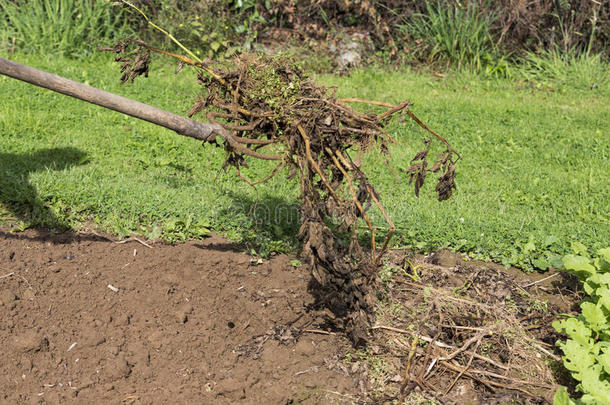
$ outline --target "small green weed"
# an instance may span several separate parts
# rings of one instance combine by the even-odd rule
[[[380,278],[383,283],[386,283],[391,280],[394,276],[397,270],[398,269],[394,266],[390,264],[384,264],[381,269],[379,273]]]
[[[253,50],[258,36],[258,27],[262,25],[263,27],[267,22],[259,12],[259,5],[263,5],[268,10],[272,9],[272,4],[271,0],[258,1],[256,0],[230,0],[231,6],[237,14],[238,22],[233,24],[233,28],[236,34],[241,35],[243,39],[239,48],[244,51],[248,52]]]
[[[163,27],[188,48],[193,50],[198,57],[219,60],[234,54],[234,34],[232,27],[234,18],[229,11],[221,6],[218,1],[206,2],[171,0],[162,0],[156,8],[153,2],[149,7],[144,3],[139,5],[143,14],[137,11],[133,7],[128,8],[135,18],[141,20],[144,14],[150,17],[154,16],[154,20],[159,26]],[[143,30],[137,34],[150,39],[152,43],[159,44],[162,48],[182,52],[166,35],[161,34],[156,30],[149,32]]]
[[[162,228],[161,237],[170,242],[183,241],[189,238],[202,239],[210,234],[210,226],[208,222],[202,221],[194,221],[190,215],[186,220],[176,219],[172,219],[166,222]]]
[[[241,0],[186,1],[176,0],[162,0],[157,7],[152,6],[146,7],[143,3],[141,11],[149,15],[155,15],[155,21],[161,26],[166,28],[188,48],[193,49],[198,57],[205,57],[216,60],[221,60],[240,52],[250,52],[260,48],[256,41],[260,29],[268,24],[259,11],[259,7],[269,10],[272,6],[271,1]],[[176,47],[165,35],[157,37],[155,33],[142,33],[155,36],[154,42],[163,44],[164,48],[171,49]]]

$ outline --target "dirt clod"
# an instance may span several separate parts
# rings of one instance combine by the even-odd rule
[[[193,305],[189,303],[185,303],[180,305],[179,305],[175,313],[175,316],[179,323],[186,323],[188,319],[188,315],[193,312]]]
[[[124,354],[120,353],[117,357],[110,359],[106,361],[103,367],[102,379],[109,381],[114,381],[126,378],[130,375],[131,369],[128,364]]]
[[[12,309],[15,307],[15,302],[17,298],[15,294],[11,291],[7,289],[3,289],[5,290],[0,291],[0,305],[4,305]]]
[[[28,288],[23,292],[22,297],[25,300],[29,300],[34,298],[36,294],[35,293],[32,289]],[[1,301],[1,297],[0,299]]]
[[[430,262],[437,265],[450,268],[455,266],[460,262],[456,255],[449,251],[445,249],[443,249],[431,255]]]
[[[49,341],[39,333],[33,330],[30,330],[16,335],[12,337],[13,346],[16,351],[20,353],[40,351],[48,348]]]

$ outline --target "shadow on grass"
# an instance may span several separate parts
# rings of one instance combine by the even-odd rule
[[[86,153],[71,147],[43,149],[27,153],[0,153],[0,202],[11,214],[29,224],[39,227],[44,227],[54,230],[65,230],[71,228],[68,224],[55,216],[45,201],[41,199],[36,190],[30,182],[30,174],[38,171],[47,170],[55,171],[62,170],[85,163],[87,157]]]
[[[231,204],[222,208],[218,216],[220,222],[224,218],[228,218],[231,226],[236,226],[243,238],[241,246],[264,251],[269,250],[273,251],[273,247],[278,245],[291,246],[291,249],[275,250],[281,253],[296,250],[300,244],[297,237],[301,223],[300,202],[277,196],[265,195],[255,199],[248,195],[228,191],[228,195],[232,200]],[[371,249],[371,237],[370,232],[364,221],[360,219],[358,241],[364,249]],[[376,227],[375,238],[379,249],[383,246],[388,230],[384,228]]]
[[[220,210],[217,220],[221,228],[226,218],[227,228],[236,228],[241,237],[243,246],[255,249],[258,253],[275,251],[284,253],[295,250],[298,246],[297,235],[300,224],[299,202],[279,196],[263,195],[258,198],[239,193],[229,192],[228,195],[232,202]]]

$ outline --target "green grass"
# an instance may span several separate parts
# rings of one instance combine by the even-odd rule
[[[233,239],[246,239],[270,249],[280,250],[295,247],[296,221],[296,185],[279,178],[254,190],[245,183],[237,181],[232,171],[223,172],[224,150],[176,135],[171,131],[68,97],[0,76],[0,161],[0,203],[11,216],[21,218],[26,224],[77,228],[92,225],[120,235],[135,232],[177,240],[204,234],[209,227],[226,232]],[[111,63],[111,55],[88,62],[75,62],[61,57],[45,58],[18,56],[18,61],[180,114],[186,114],[198,89],[187,68],[176,78],[171,67],[152,74],[150,79],[138,80],[133,84],[121,85],[116,64]],[[265,162],[253,162],[244,175],[263,178],[268,168]],[[276,210],[280,213],[265,223],[260,223],[271,215],[264,210]],[[255,226],[253,213],[257,214],[259,226]]]
[[[129,22],[124,11],[121,7],[106,0],[44,0],[15,2],[11,0],[0,0],[0,50],[32,51],[45,54],[52,53],[61,53],[71,56],[88,56],[99,45],[109,46],[114,39],[133,34],[133,29],[129,26]]]
[[[406,176],[399,170],[395,179],[383,165],[383,159],[374,154],[369,154],[365,167],[378,185],[378,189],[405,242],[424,249],[445,246],[527,268],[542,267],[558,260],[558,255],[568,252],[571,242],[580,241],[594,250],[606,246],[610,240],[610,84],[606,81],[595,90],[579,90],[583,83],[573,83],[576,88],[561,87],[552,92],[530,90],[528,85],[499,80],[486,80],[466,75],[441,80],[405,73],[387,73],[373,69],[359,72],[348,78],[325,77],[325,81],[339,86],[341,95],[357,95],[363,98],[380,99],[396,102],[406,99],[416,102],[413,111],[431,127],[447,137],[464,158],[458,165],[458,192],[451,200],[441,203],[434,201],[433,184],[428,184],[427,191],[418,200],[406,191]],[[413,123],[394,124],[392,131],[398,142],[391,148],[394,165],[400,169],[408,167],[411,159],[422,146],[412,135],[420,131]]]
[[[568,253],[571,241],[579,241],[593,249],[610,245],[610,138],[609,134],[610,90],[606,81],[593,90],[563,87],[554,92],[534,90],[524,83],[482,79],[472,76],[441,79],[409,72],[391,73],[369,68],[346,77],[324,76],[319,79],[326,84],[338,84],[342,95],[396,102],[407,98],[415,103],[413,111],[435,130],[447,137],[463,156],[458,166],[458,190],[453,199],[439,204],[434,197],[433,175],[417,200],[403,171],[416,151],[420,150],[424,136],[413,123],[395,121],[390,129],[397,142],[392,145],[392,168],[385,167],[384,158],[372,150],[364,159],[365,169],[377,186],[385,207],[399,228],[395,242],[425,250],[445,246],[527,268],[550,261],[552,255]],[[178,136],[167,130],[89,104],[1,76],[0,80],[0,203],[8,217],[16,217],[28,224],[78,228],[94,226],[120,235],[134,232],[176,240],[204,235],[208,229],[219,230],[235,240],[247,241],[261,251],[284,250],[296,247],[298,186],[282,174],[255,190],[235,178],[233,171],[222,172],[223,150]],[[189,108],[197,87],[186,69],[176,79],[169,68],[154,69],[150,78],[128,85],[119,85],[117,68],[105,58],[75,62],[61,57],[45,58],[17,55],[15,60],[182,114]],[[261,179],[270,166],[257,160],[244,174]],[[372,212],[376,225],[384,226],[379,213]]]
[[[546,51],[538,53],[529,52],[519,60],[520,65],[516,68],[516,74],[528,81],[535,82],[540,86],[549,85],[553,87],[563,87],[568,86],[583,89],[593,89],[599,86],[608,86],[608,63],[604,63],[601,54],[578,53],[574,51],[563,52],[554,47]]]
[[[480,71],[488,65],[494,65],[493,61],[498,53],[490,34],[490,30],[496,16],[493,14],[487,15],[481,12],[479,3],[473,1],[468,1],[463,4],[458,1],[454,4],[427,2],[425,14],[415,14],[398,26],[400,31],[406,36],[406,46],[414,48],[410,53],[421,54],[429,62],[437,60],[460,70],[464,69]],[[413,47],[413,43],[420,44]]]

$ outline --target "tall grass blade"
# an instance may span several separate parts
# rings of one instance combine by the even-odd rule
[[[129,35],[134,32],[127,23],[125,11],[121,8],[113,6],[110,2],[95,0],[43,0],[22,2],[18,4],[10,0],[0,0],[0,49],[5,49],[12,45],[13,38],[15,38],[15,49],[23,51],[41,53],[55,52],[72,56],[86,54],[102,43],[107,43],[115,39]]]

